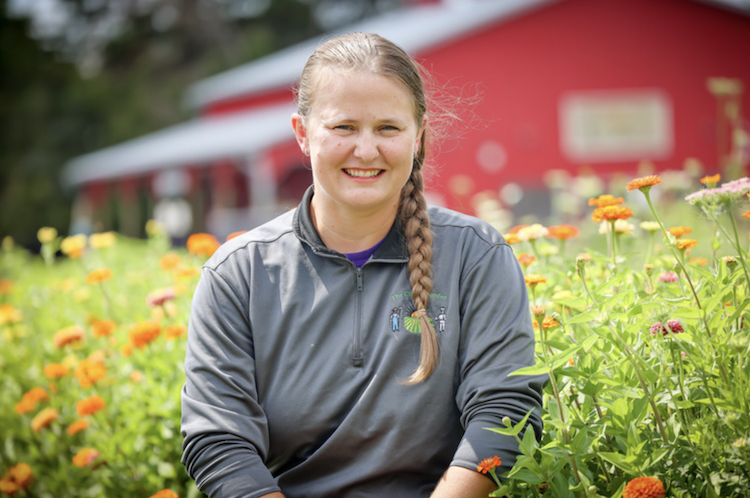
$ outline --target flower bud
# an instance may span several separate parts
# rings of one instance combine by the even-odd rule
[[[52,227],[43,227],[38,230],[37,234],[38,240],[42,243],[49,243],[55,240],[58,234],[56,229]]]
[[[737,265],[738,264],[735,258],[731,256],[725,256],[722,258],[724,262],[729,270],[733,271],[734,269]]]
[[[505,416],[502,418],[502,422],[506,427],[510,428],[512,426],[512,422],[510,418],[511,417]]]
[[[586,258],[583,257],[579,255],[576,259],[576,267],[578,271],[583,271],[587,262]]]
[[[673,270],[678,276],[681,272],[682,268],[679,262],[675,262],[673,266]]]
[[[539,318],[540,317],[544,317],[546,314],[546,309],[544,305],[534,305],[532,306],[531,307],[531,312],[534,316],[535,317]]]
[[[652,264],[645,264],[644,266],[644,270],[645,272],[649,277],[653,275],[654,269],[654,265]]]

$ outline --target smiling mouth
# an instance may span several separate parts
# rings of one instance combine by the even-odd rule
[[[360,169],[344,169],[345,173],[350,176],[360,178],[370,178],[375,177],[381,174],[385,170],[375,169],[362,170]]]

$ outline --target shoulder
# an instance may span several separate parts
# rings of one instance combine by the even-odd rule
[[[486,222],[475,217],[454,211],[443,207],[435,206],[429,206],[428,211],[431,227],[437,238],[450,237],[457,237],[468,242],[473,242],[481,245],[492,246],[502,245],[509,246],[503,237],[493,226]]]
[[[264,224],[253,229],[224,243],[204,265],[204,267],[216,270],[221,266],[239,257],[246,257],[249,252],[262,251],[269,248],[282,248],[286,245],[294,243],[297,239],[293,229],[294,208],[293,209]]]

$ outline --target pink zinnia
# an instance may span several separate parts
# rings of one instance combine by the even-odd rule
[[[667,271],[658,276],[658,280],[662,282],[673,283],[678,281],[678,276],[675,272],[669,271]]]

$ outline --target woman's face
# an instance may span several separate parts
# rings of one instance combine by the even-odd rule
[[[383,210],[397,210],[402,188],[410,176],[413,158],[419,147],[425,123],[417,123],[410,94],[402,84],[390,78],[366,72],[338,72],[330,71],[321,77],[309,114],[305,120],[295,114],[292,120],[300,147],[304,150],[309,147],[315,188],[313,207],[315,213],[335,216],[356,214],[367,215]]]

